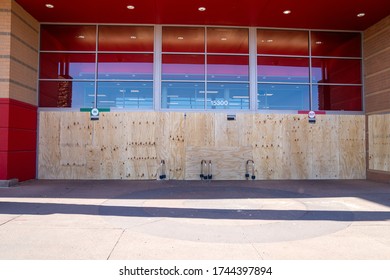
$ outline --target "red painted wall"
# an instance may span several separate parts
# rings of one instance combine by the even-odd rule
[[[37,107],[26,103],[7,98],[0,98],[0,180],[6,180],[16,178],[22,181],[36,178],[36,148],[37,126]]]

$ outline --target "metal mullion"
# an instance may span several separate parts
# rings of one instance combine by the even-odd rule
[[[99,25],[96,25],[96,31],[95,48],[95,67],[94,90],[94,107],[97,108],[97,99],[98,83],[97,79],[98,75],[98,53],[99,35]]]
[[[257,94],[258,90],[257,77],[257,29],[255,28],[250,28],[249,31],[249,95],[250,99],[249,110],[252,111],[257,111],[258,107],[258,101]]]
[[[155,25],[154,28],[154,41],[153,74],[153,107],[155,111],[159,111],[163,109],[161,107],[162,89],[162,83],[161,79],[162,75],[162,26],[160,25]]]
[[[313,105],[312,103],[314,99],[313,96],[313,89],[312,72],[312,55],[311,38],[311,32],[309,29],[308,36],[308,40],[309,58],[309,109],[312,110],[313,110]]]

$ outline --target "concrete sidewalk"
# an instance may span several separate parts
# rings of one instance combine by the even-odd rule
[[[355,181],[178,181],[36,181],[23,182],[16,187],[0,189],[0,259],[219,259],[383,259],[390,260],[390,185],[361,180]]]

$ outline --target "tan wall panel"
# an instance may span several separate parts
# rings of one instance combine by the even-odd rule
[[[383,47],[388,44],[388,42],[390,35],[390,23],[379,33],[377,33],[370,37],[364,39],[364,43],[365,49],[364,47],[365,52],[364,53],[365,57],[369,57],[378,53],[382,52],[387,49]]]
[[[365,140],[366,136],[365,125],[365,118],[361,116],[339,116],[339,128],[338,132],[339,142],[339,178],[361,179],[361,174],[365,174],[366,164],[366,153]]]
[[[0,32],[10,32],[11,24],[11,6],[13,1],[9,0],[0,0],[0,6],[2,10],[0,12]]]
[[[31,88],[21,85],[14,81],[11,81],[9,89],[10,94],[9,97],[20,101],[34,105],[37,105],[37,97],[36,90],[35,88]]]
[[[390,88],[389,88],[385,91],[380,93],[367,96],[366,96],[365,100],[366,104],[366,109],[367,113],[376,112],[386,111],[390,110]]]
[[[390,88],[390,35],[390,16],[389,16],[368,29],[364,33],[364,58],[365,78],[366,112],[369,114],[380,112],[390,112],[390,107],[388,91]]]
[[[390,88],[390,79],[388,78],[390,74],[390,68],[384,72],[374,75],[368,76],[370,77],[365,77],[365,94],[368,95],[386,90]]]
[[[385,44],[384,46],[383,46],[385,50],[382,49],[382,51],[376,53],[368,58],[365,58],[364,63],[365,61],[365,68],[364,66],[365,74],[368,76],[376,73],[382,71],[389,69],[390,66],[390,43],[386,44],[389,46],[387,49]]]
[[[11,43],[11,35],[6,33],[10,31],[8,31],[3,33],[2,34],[0,30],[0,55],[9,55],[10,51]],[[1,11],[0,13],[0,17],[2,15]],[[1,23],[0,25],[1,27]]]
[[[7,55],[10,57],[10,70],[8,78],[11,80],[9,91],[9,97],[20,101],[35,105],[37,105],[37,92],[36,88],[37,82],[38,56],[39,27],[39,23],[16,3],[16,1],[12,1],[12,12],[10,18],[10,26],[8,32],[10,32],[10,48]]]
[[[368,115],[367,127],[368,139],[367,147],[368,161],[368,178],[385,181],[385,178],[390,178],[390,115],[377,115],[380,113],[389,113],[390,111],[390,23],[390,15],[368,29],[364,33],[364,44],[365,80],[365,98],[366,112]]]
[[[7,81],[0,81],[0,98],[9,98],[9,82]]]

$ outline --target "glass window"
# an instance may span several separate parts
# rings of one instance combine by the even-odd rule
[[[205,55],[172,55],[164,54],[162,57],[162,80],[200,80],[204,81],[205,77]]]
[[[245,83],[207,83],[207,109],[249,109],[250,104],[249,91],[249,84]]]
[[[227,28],[207,28],[207,53],[225,53],[248,54],[249,52],[249,29]]]
[[[335,59],[317,58],[312,60],[312,81],[316,83],[331,83],[354,84],[361,84],[361,60],[357,59]]]
[[[99,26],[99,42],[98,51],[116,51],[153,52],[154,38],[154,31],[153,27],[141,26],[112,26]]]
[[[145,109],[153,109],[153,82],[98,82],[97,103],[97,108],[122,108]]]
[[[99,54],[98,59],[98,79],[121,80],[153,80],[153,54],[130,54],[116,53],[114,54]]]
[[[362,111],[362,86],[346,86],[324,85],[313,85],[313,110],[325,110],[348,111]]]
[[[233,81],[238,82],[242,81],[245,82],[249,81],[249,56],[225,56],[211,55],[207,57],[207,79],[210,81]]]
[[[309,85],[277,84],[258,84],[258,109],[275,110],[309,110],[310,106],[309,91]]]
[[[350,32],[334,32],[313,31],[311,34],[311,40],[312,56],[322,56],[345,57],[361,57],[361,37],[360,33]]]
[[[258,82],[278,82],[305,83],[309,83],[309,58],[299,58],[277,57],[258,57],[257,59],[258,67],[257,65]]]
[[[40,53],[40,79],[57,79],[61,78],[72,79],[95,79],[95,54],[87,54],[83,53],[79,54],[75,53]]]
[[[162,52],[186,52],[205,53],[205,29],[196,27],[163,27],[162,32]]]
[[[205,83],[195,83],[175,82],[177,83],[169,82],[163,82],[162,84],[161,107],[164,109],[205,109]]]
[[[92,108],[94,104],[94,98],[95,82],[76,81],[72,81],[68,80],[66,81],[40,81],[39,86],[40,93],[39,98],[39,107],[55,107],[68,108],[66,107],[78,108],[85,107]]]
[[[87,25],[42,25],[40,33],[41,35],[40,49],[44,51],[48,50],[51,51],[95,51],[96,47],[96,27]]]
[[[260,29],[262,30],[257,30],[257,50],[258,54],[285,55],[294,55],[309,56],[309,48],[308,31],[276,30]]]

